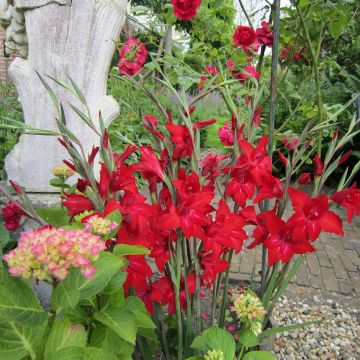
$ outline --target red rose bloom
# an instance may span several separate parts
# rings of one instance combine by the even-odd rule
[[[139,41],[135,38],[130,37],[124,45],[121,50],[119,56],[119,62],[118,64],[119,70],[122,75],[133,76],[140,72],[144,63],[145,63],[147,55],[147,51],[145,45]]]
[[[254,44],[255,44],[256,40],[256,35],[255,31],[251,27],[245,26],[239,26],[235,31],[234,35],[233,36],[233,41],[235,45],[235,46],[242,47],[245,51],[249,50],[249,47]]]
[[[270,28],[270,24],[267,22],[263,21],[261,24],[261,28],[257,29],[256,32],[256,36],[259,43],[264,45],[267,46],[272,46],[273,42],[273,34]]]
[[[20,226],[20,220],[22,215],[24,215],[23,211],[19,209],[16,205],[12,203],[8,203],[2,210],[2,215],[4,220],[4,224],[7,230],[11,232],[17,231]]]
[[[201,4],[201,0],[171,0],[172,5],[173,3],[174,9],[174,13],[176,17],[180,20],[189,20],[196,16],[196,13],[198,8]]]

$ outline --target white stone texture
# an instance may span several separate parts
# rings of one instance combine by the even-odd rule
[[[100,110],[107,125],[119,113],[119,105],[112,97],[106,95],[107,75],[115,47],[114,40],[118,38],[126,16],[127,0],[73,0],[67,5],[60,5],[52,1],[18,0],[15,5],[22,6],[26,3],[41,6],[24,12],[29,46],[28,59],[15,58],[9,69],[9,74],[15,83],[24,112],[25,122],[34,127],[42,129],[56,130],[56,111],[45,89],[36,74],[35,70],[44,77],[48,75],[69,83],[67,75],[73,79],[83,93],[88,103],[93,120],[98,125],[98,114]],[[57,190],[48,184],[51,177],[50,169],[66,158],[65,152],[55,137],[22,135],[19,142],[5,160],[5,167],[9,178],[16,181],[32,192],[53,192]],[[94,144],[98,145],[99,139],[69,107],[70,103],[82,108],[76,99],[68,92],[50,80],[47,80],[65,108],[67,126],[82,141],[87,153]]]

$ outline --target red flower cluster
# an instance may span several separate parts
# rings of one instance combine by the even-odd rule
[[[122,75],[133,76],[140,72],[146,60],[147,55],[147,51],[145,45],[140,42],[135,38],[130,37],[120,50],[118,67],[120,72]]]
[[[248,26],[241,26],[237,27],[233,36],[233,41],[236,47],[241,47],[245,51],[250,53],[257,52],[259,48],[259,44],[267,46],[272,46],[273,42],[273,33],[268,22],[263,21],[261,24],[261,28],[258,28],[256,31],[252,28]]]
[[[13,232],[19,229],[21,217],[25,215],[23,211],[15,204],[11,203],[8,203],[2,210],[2,214],[5,226],[8,231]]]
[[[196,16],[197,9],[198,9],[201,4],[201,0],[171,0],[172,5],[173,3],[174,9],[174,13],[176,17],[180,20],[189,20]]]

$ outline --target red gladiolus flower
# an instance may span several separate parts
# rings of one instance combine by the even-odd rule
[[[105,164],[101,162],[100,179],[98,186],[99,194],[102,200],[105,200],[107,196],[109,188],[110,180],[110,175],[108,170]]]
[[[331,200],[337,203],[341,206],[346,208],[347,213],[347,217],[348,223],[351,223],[354,215],[360,216],[360,189],[356,189],[356,182],[350,188],[340,191],[334,194],[331,198]]]
[[[352,150],[350,150],[346,152],[340,159],[338,165],[339,166],[346,162],[348,159],[352,154]]]
[[[254,114],[253,121],[254,126],[257,127],[260,125],[261,118],[262,108],[261,106],[258,106]]]
[[[203,240],[204,248],[206,252],[210,251],[220,257],[223,248],[231,249],[235,250],[235,253],[239,253],[243,246],[243,242],[247,239],[247,235],[243,228],[246,224],[245,218],[241,215],[235,214],[231,212],[228,205],[221,199],[219,203],[219,206],[216,212],[216,217],[210,225],[205,227],[205,237]]]
[[[162,168],[158,159],[153,151],[148,147],[142,146],[140,149],[141,154],[140,157],[141,161],[137,164],[133,166],[133,170],[141,173],[147,181],[148,180],[151,191],[155,191],[157,183],[164,180],[164,174]]]
[[[272,46],[273,42],[273,33],[271,29],[270,30],[270,25],[268,22],[264,21],[261,24],[261,28],[258,28],[256,31],[256,36],[259,43],[264,45],[267,46]]]
[[[122,75],[133,76],[140,72],[146,60],[147,55],[147,51],[145,45],[136,39],[137,38],[129,38],[120,51],[119,58],[119,62],[118,64],[119,70]]]
[[[94,209],[93,203],[87,198],[85,196],[77,194],[70,194],[64,193],[65,200],[63,200],[63,204],[67,209],[68,207],[68,212],[70,217],[75,216],[85,211]]]
[[[155,116],[145,115],[144,118],[144,127],[145,129],[150,131],[151,133],[157,137],[162,141],[164,141],[165,136],[156,129],[156,128],[158,125],[158,120]]]
[[[256,35],[255,31],[251,27],[245,26],[239,26],[235,31],[235,32],[233,36],[233,41],[235,45],[235,46],[242,47],[247,52],[252,44],[253,46],[256,42]]]
[[[211,180],[215,178],[219,175],[219,162],[225,159],[227,157],[224,155],[215,155],[209,154],[203,159],[202,159],[200,163],[201,173],[204,177]]]
[[[324,165],[317,152],[313,160],[314,171],[314,175],[319,177],[322,176],[324,168]]]
[[[254,200],[255,205],[256,204],[266,199],[278,198],[279,199],[283,197],[283,190],[281,181],[277,178],[269,174],[266,173],[261,175],[257,176],[257,181],[258,191],[257,195]]]
[[[19,183],[18,185],[15,181],[9,180],[9,182],[12,187],[17,193],[18,195],[22,196],[23,194],[23,193],[19,185]]]
[[[329,210],[328,197],[325,195],[320,195],[316,198],[312,198],[304,192],[293,188],[289,188],[288,191],[295,213],[289,220],[289,224],[293,225],[297,228],[294,231],[298,237],[302,233],[306,233],[309,240],[314,241],[319,237],[321,231],[343,235],[344,235],[342,227],[342,220],[336,214]]]
[[[281,141],[286,149],[289,151],[292,151],[296,149],[299,143],[299,140],[296,138],[292,138],[288,136],[284,136]]]
[[[289,163],[289,160],[283,155],[281,151],[278,151],[278,156],[285,168],[286,167],[287,167]]]
[[[201,4],[201,0],[171,0],[172,5],[173,3],[174,9],[174,13],[176,17],[180,20],[190,20],[194,17],[196,16],[197,10]]]
[[[300,186],[301,185],[310,184],[311,182],[311,174],[309,173],[302,173],[298,179],[297,182]]]
[[[173,152],[173,160],[178,160],[187,156],[191,157],[193,152],[193,142],[191,134],[189,130],[186,126],[169,123],[165,126],[171,134],[170,141],[175,144],[175,148]]]
[[[254,180],[249,173],[245,173],[247,174],[236,176],[231,180],[226,188],[225,192],[225,196],[229,196],[233,198],[236,203],[241,207],[245,207],[247,201],[253,198],[255,191],[255,187]]]
[[[213,211],[213,208],[210,204],[214,196],[212,193],[204,191],[199,192],[187,195],[181,191],[179,194],[180,198],[179,204],[176,207],[172,205],[168,214],[164,215],[162,225],[163,229],[171,230],[180,227],[188,240],[192,237],[203,238],[204,236],[202,227],[211,223],[207,215]]]
[[[260,73],[256,71],[252,64],[248,64],[246,68],[245,68],[243,72],[234,71],[232,72],[235,77],[240,81],[243,82],[247,80],[247,79],[251,77],[257,79],[259,79],[260,75]]]
[[[136,184],[136,180],[133,176],[134,171],[132,166],[128,166],[119,163],[117,169],[111,174],[110,187],[110,192],[114,193],[122,190],[127,191],[133,193],[137,193],[138,189]]]
[[[202,120],[197,122],[193,124],[193,130],[200,129],[204,127],[212,125],[212,124],[216,123],[216,119],[209,119],[207,120]]]
[[[200,264],[203,271],[201,278],[203,284],[209,287],[215,282],[217,274],[225,271],[229,267],[229,263],[225,260],[221,259],[221,257],[217,256],[212,253],[208,253],[206,254],[201,254]]]
[[[216,67],[212,66],[207,66],[204,71],[202,76],[200,77],[200,81],[197,85],[200,90],[202,90],[203,89],[206,82],[210,79],[215,77],[220,74],[219,73]]]
[[[226,122],[223,127],[218,130],[219,140],[220,138],[221,143],[225,145],[226,146],[230,146],[234,145],[234,134],[228,122]]]
[[[95,147],[93,146],[92,150],[88,157],[88,162],[91,166],[92,164],[93,166],[94,160],[96,156],[99,151],[100,148],[99,147]]]
[[[151,269],[145,260],[143,256],[128,256],[129,264],[125,270],[128,274],[126,280],[124,284],[124,288],[127,294],[130,288],[134,288],[136,292],[141,292],[146,291],[148,286],[147,282],[147,278],[151,278],[153,274]]]
[[[2,215],[4,222],[5,227],[8,231],[13,232],[14,232],[19,229],[21,217],[26,214],[15,204],[9,202],[2,210]]]
[[[314,252],[315,250],[311,244],[307,240],[306,233],[300,231],[294,232],[294,227],[290,221],[286,223],[272,211],[264,213],[264,219],[269,235],[264,242],[265,247],[268,249],[268,261],[270,266],[281,260],[283,264],[289,262],[294,254],[304,254],[310,252]]]
[[[86,189],[86,187],[90,185],[90,181],[87,179],[79,179],[77,180],[77,184],[76,188],[79,192],[84,193],[85,193]]]

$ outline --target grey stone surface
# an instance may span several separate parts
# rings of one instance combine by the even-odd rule
[[[17,1],[20,7],[26,4],[41,4],[45,5],[25,11],[25,18],[29,49],[28,59],[15,58],[9,69],[9,74],[16,86],[23,109],[26,124],[36,128],[51,130],[57,130],[55,107],[36,73],[44,77],[48,75],[69,83],[67,76],[71,77],[81,90],[88,103],[92,118],[97,128],[99,128],[98,114],[100,110],[107,125],[119,112],[119,105],[112,97],[106,95],[107,75],[115,48],[114,39],[117,39],[124,21],[127,8],[127,0],[73,0],[66,5],[62,5],[46,0]],[[5,160],[5,167],[9,178],[15,180],[29,191],[36,192],[51,192],[55,191],[49,184],[51,168],[60,163],[67,156],[55,137],[22,135],[19,142]],[[70,108],[69,103],[86,110],[72,94],[49,80],[56,95],[64,106],[68,128],[83,142],[85,153],[88,153],[93,145],[98,143],[98,137]]]

